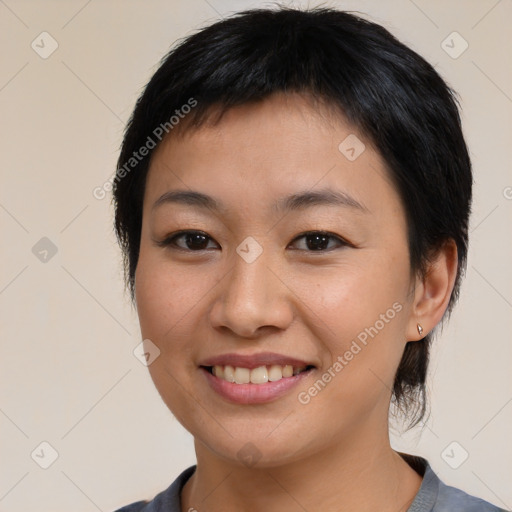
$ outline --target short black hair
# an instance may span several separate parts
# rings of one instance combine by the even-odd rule
[[[123,252],[126,282],[134,299],[135,274],[140,246],[144,189],[151,156],[165,134],[194,129],[210,118],[213,111],[222,113],[234,106],[261,101],[275,93],[302,93],[321,100],[333,109],[343,112],[345,119],[373,144],[385,161],[406,212],[411,271],[423,275],[431,258],[447,240],[454,240],[458,253],[458,271],[447,311],[449,315],[458,297],[461,278],[466,266],[473,179],[470,159],[462,131],[457,95],[426,60],[398,40],[386,29],[353,13],[322,7],[304,10],[280,6],[273,8],[242,11],[206,27],[178,42],[164,58],[139,98],[126,128],[113,185],[116,234]],[[424,419],[426,408],[425,384],[432,332],[421,341],[407,343],[395,377],[392,393],[395,405],[410,416],[410,427]]]

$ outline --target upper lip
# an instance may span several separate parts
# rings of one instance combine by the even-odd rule
[[[235,367],[239,367],[251,369],[262,366],[273,365],[280,365],[284,366],[289,365],[296,367],[314,366],[313,364],[297,358],[276,353],[267,352],[248,355],[233,353],[228,353],[215,356],[206,359],[201,362],[199,366],[224,366],[229,365]]]

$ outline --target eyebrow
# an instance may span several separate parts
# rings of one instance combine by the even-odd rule
[[[326,188],[314,191],[308,190],[299,192],[282,198],[272,205],[272,210],[277,213],[284,211],[297,211],[306,209],[315,206],[335,206],[349,208],[363,212],[369,213],[369,209],[347,193]],[[154,210],[164,204],[174,203],[219,212],[227,212],[226,206],[216,199],[206,194],[200,192],[187,190],[173,190],[165,193],[158,198],[153,205],[152,209]]]

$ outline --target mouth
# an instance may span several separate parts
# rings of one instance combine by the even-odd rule
[[[312,365],[304,365],[298,366],[273,364],[271,365],[262,365],[255,368],[250,368],[238,366],[228,365],[201,366],[202,369],[221,380],[240,385],[247,384],[262,385],[271,382],[276,382],[308,372],[316,368]]]
[[[274,401],[290,393],[293,388],[306,379],[318,368],[309,361],[287,355],[270,352],[262,352],[252,354],[230,353],[214,356],[199,362],[199,370],[204,377],[207,385],[218,396],[231,403],[242,404],[261,404]]]
[[[241,366],[223,365],[201,365],[199,369],[205,379],[207,386],[218,396],[232,404],[243,405],[253,405],[270,403],[290,394],[294,387],[298,386],[300,382],[304,382],[317,368],[312,365],[303,365],[299,366],[272,364],[270,365],[262,365],[251,368]]]

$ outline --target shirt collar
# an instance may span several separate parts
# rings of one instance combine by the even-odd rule
[[[420,488],[407,512],[430,512],[434,507],[437,497],[439,489],[439,479],[430,466],[427,460],[421,457],[399,452],[398,453],[423,479]],[[147,512],[156,512],[162,510],[181,512],[181,492],[185,484],[195,471],[197,466],[193,465],[183,471],[176,479],[166,491],[155,498],[155,504],[154,508],[150,508]]]

